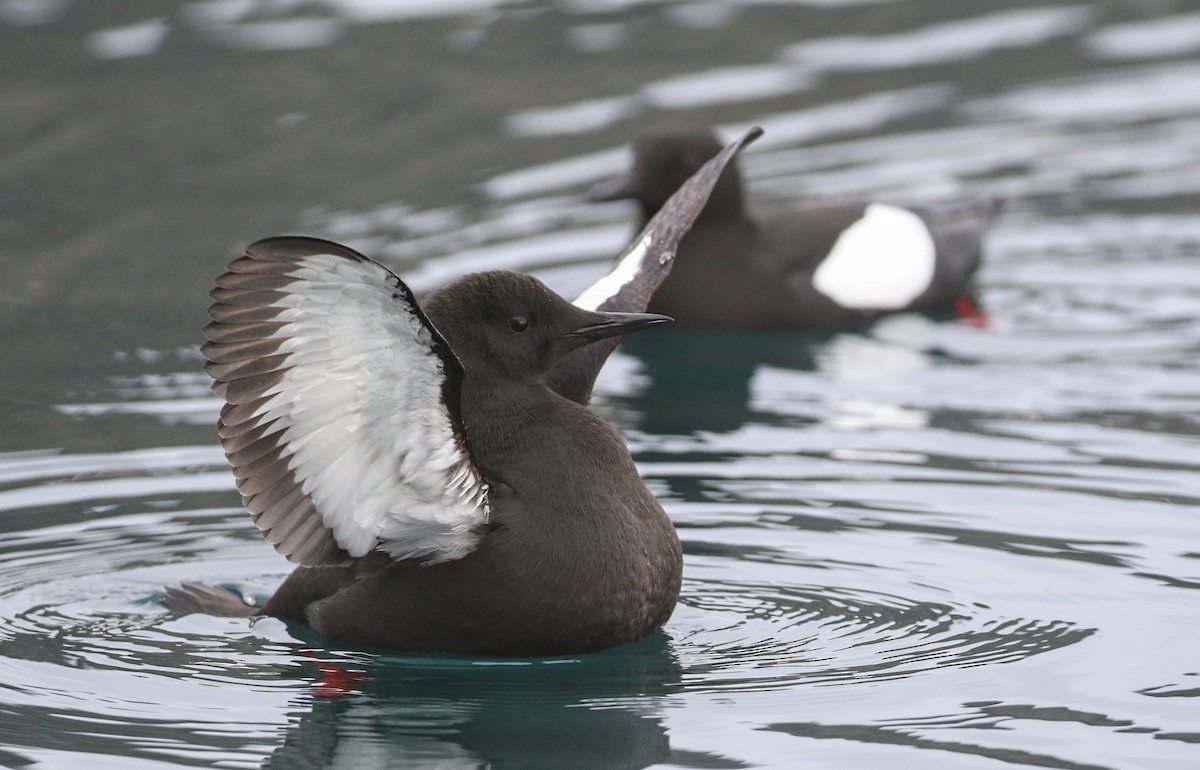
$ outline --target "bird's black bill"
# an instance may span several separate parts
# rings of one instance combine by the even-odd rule
[[[582,338],[587,341],[595,341],[616,336],[626,335],[653,326],[669,323],[673,321],[671,317],[659,314],[649,313],[633,313],[600,312],[592,314],[598,318],[597,322],[577,329],[565,336],[576,338]]]

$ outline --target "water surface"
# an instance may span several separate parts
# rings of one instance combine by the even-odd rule
[[[0,0],[0,318],[7,371],[0,398],[0,767],[805,768],[917,767],[1194,768],[1200,760],[1200,636],[1197,454],[1200,332],[1200,14],[1190,2],[935,2],[931,0],[772,2],[409,2],[394,0],[143,2]],[[514,662],[387,655],[336,645],[273,619],[168,618],[154,599],[162,585],[201,579],[268,596],[290,569],[258,536],[242,511],[212,427],[218,407],[196,353],[211,277],[250,240],[290,231],[336,238],[380,257],[423,292],[462,272],[493,266],[533,271],[566,294],[588,285],[631,236],[627,206],[587,204],[582,193],[624,167],[630,138],[659,125],[715,125],[731,133],[753,123],[768,131],[743,160],[755,206],[866,195],[948,211],[1002,195],[1009,205],[990,237],[980,284],[989,327],[903,316],[839,334],[656,331],[631,340],[605,369],[594,406],[625,433],[645,477],[677,524],[687,555],[682,599],[663,633],[605,654]]]

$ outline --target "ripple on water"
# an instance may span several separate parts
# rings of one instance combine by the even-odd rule
[[[1077,643],[1094,632],[1064,621],[1001,618],[986,608],[965,603],[947,603],[829,585],[787,585],[733,582],[726,580],[692,580],[686,585],[676,620],[672,622],[677,651],[686,665],[688,689],[700,692],[772,690],[798,684],[833,685],[874,682],[931,673],[949,668],[1009,663]]]
[[[216,564],[230,576],[244,576],[249,586],[262,586],[261,551],[258,544],[238,536],[246,523],[241,512],[229,509],[187,509],[122,515],[24,531],[8,537],[0,549],[0,709],[15,732],[4,741],[23,756],[55,765],[57,752],[95,755],[97,764],[79,758],[83,765],[105,767],[102,756],[120,756],[130,763],[167,759],[215,766],[256,767],[287,721],[284,706],[309,687],[295,644],[277,623],[252,627],[244,620],[194,617],[172,620],[153,599],[162,586],[196,574],[203,564]]]
[[[0,545],[0,727],[5,747],[0,762],[40,760],[61,767],[65,757],[88,767],[134,767],[155,761],[225,767],[258,767],[273,760],[291,766],[333,762],[332,751],[404,762],[448,761],[451,766],[477,766],[469,746],[483,745],[485,754],[507,740],[522,756],[530,751],[523,743],[540,724],[560,725],[574,714],[584,721],[580,733],[599,730],[598,756],[622,751],[601,725],[617,724],[618,735],[640,734],[646,742],[625,750],[660,756],[666,741],[657,722],[643,722],[634,709],[593,712],[568,708],[585,704],[585,696],[631,699],[678,689],[678,668],[662,634],[612,653],[532,661],[378,655],[334,645],[273,619],[254,621],[203,616],[171,617],[155,602],[161,586],[188,579],[227,583],[252,595],[266,595],[289,567],[261,541],[240,509],[188,507],[195,498],[185,493],[173,510],[123,514],[20,532]],[[556,728],[545,735],[547,759],[581,746]],[[338,698],[361,690],[361,698]]]
[[[394,89],[354,89],[346,116],[363,135],[414,159],[331,195],[297,224],[380,256],[423,292],[464,271],[501,266],[533,271],[570,296],[600,275],[631,237],[631,209],[583,202],[582,190],[625,169],[636,122],[656,115],[695,125],[764,123],[768,134],[742,160],[753,207],[843,195],[946,207],[1001,194],[1010,204],[990,236],[980,284],[992,327],[880,325],[816,342],[777,334],[635,337],[607,367],[597,405],[626,433],[652,486],[679,525],[687,553],[682,601],[665,634],[597,656],[530,662],[401,657],[332,648],[278,622],[167,616],[153,599],[161,585],[200,579],[267,595],[289,569],[249,525],[210,429],[217,410],[196,351],[127,353],[106,390],[95,361],[58,359],[76,384],[48,394],[38,437],[9,436],[11,448],[85,444],[97,452],[0,455],[0,766],[81,767],[437,766],[762,767],[934,764],[1070,767],[1190,767],[1195,766],[1197,506],[1195,393],[1200,237],[1193,199],[1200,182],[1200,17],[1184,3],[1045,3],[1015,10],[932,2],[561,3],[541,13],[479,14],[417,30],[411,16],[501,7],[498,2],[204,2],[162,20],[81,10],[65,0],[0,0],[0,21],[63,26],[43,31],[98,58],[181,56],[200,67],[106,66],[126,95],[188,93],[185,110],[214,97],[158,77],[248,64],[285,95],[287,74],[345,70],[345,54],[420,36],[432,58],[414,93],[468,130],[449,137],[408,122]],[[69,198],[94,195],[107,149],[174,135],[117,98],[113,117],[82,133],[60,102],[91,82],[70,55],[41,74],[21,167],[77,170],[79,158],[98,159],[97,172],[56,186],[57,207],[24,206],[1,230],[30,231],[34,270],[14,285],[38,288],[85,243],[139,313],[89,319],[68,295],[37,355],[47,360],[144,323],[157,324],[183,284],[175,271],[140,270],[138,224]],[[229,144],[230,123],[206,140],[200,127],[169,147],[174,170],[212,166],[208,186],[148,184],[156,201],[121,200],[159,232],[229,219],[260,186],[226,184],[236,170],[259,169],[338,139],[347,121],[250,103],[244,117],[263,141]],[[507,106],[439,76],[490,60],[501,80],[527,64],[531,73],[562,48],[607,53],[597,80],[594,55],[554,58],[571,76]],[[227,48],[319,47],[338,38],[351,48],[304,50],[301,69],[220,53]],[[64,241],[26,224],[41,209],[90,211]],[[333,698],[336,670],[313,666],[314,657],[372,675],[353,698]],[[311,205],[322,168],[274,201],[281,212]],[[447,198],[428,171],[480,182],[481,198]],[[651,48],[672,60],[670,71],[645,67]],[[387,18],[411,21],[378,30],[351,29]],[[241,235],[215,233],[218,251]],[[35,38],[4,50],[34,53]],[[52,177],[26,175],[28,192]]]
[[[238,691],[261,687],[291,696],[304,687],[295,640],[274,620],[251,627],[243,620],[195,617],[170,620],[152,600],[161,586],[189,578],[231,582],[252,593],[267,593],[281,575],[263,574],[263,555],[269,553],[238,508],[194,507],[194,477],[218,473],[207,469],[223,459],[198,448],[79,456],[15,457],[0,468],[13,479],[39,480],[30,501],[83,502],[91,492],[103,500],[100,510],[134,500],[143,507],[166,506],[166,510],[82,518],[79,522],[17,531],[0,549],[0,659],[5,667],[5,700],[19,703],[35,696],[40,708],[49,703],[98,716],[111,712],[151,715],[197,687],[228,684]],[[912,676],[940,668],[1010,662],[1078,641],[1091,632],[1064,622],[1003,618],[969,602],[885,593],[847,586],[688,577],[678,613],[669,626],[672,653],[684,668],[683,685],[701,691],[750,691],[801,683],[838,684]],[[771,558],[756,559],[725,542],[706,555],[702,542],[689,542],[692,570],[721,572],[747,564],[771,567]],[[422,676],[445,683],[447,672],[461,672],[461,664],[421,662]],[[109,484],[66,495],[62,488],[80,484],[78,473],[104,474]],[[114,672],[135,672],[141,682],[130,694],[112,690]],[[466,678],[480,695],[489,690],[473,668]],[[136,482],[149,478],[158,484],[153,495]],[[490,675],[500,693],[512,680]],[[833,562],[812,563],[827,570]],[[186,681],[178,691],[169,682]]]

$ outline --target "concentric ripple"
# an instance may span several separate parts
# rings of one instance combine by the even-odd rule
[[[680,619],[687,630],[676,634],[676,648],[686,664],[691,687],[701,691],[751,691],[757,689],[778,689],[781,685],[864,683],[930,673],[948,668],[1010,663],[1079,642],[1094,632],[1063,621],[1006,619],[979,607],[946,604],[846,588],[709,581],[691,582],[685,588]],[[705,627],[693,627],[693,618]]]
[[[243,515],[228,509],[127,514],[74,525],[61,525],[7,539],[0,553],[0,708],[14,731],[4,742],[29,759],[43,758],[53,767],[57,751],[93,753],[100,768],[107,756],[254,767],[264,757],[261,746],[286,723],[279,709],[306,688],[293,643],[278,624],[250,624],[215,618],[170,619],[153,600],[162,585],[175,581],[211,559],[230,574],[253,575],[253,564],[261,563],[258,545],[238,535]]]

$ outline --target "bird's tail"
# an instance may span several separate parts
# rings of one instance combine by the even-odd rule
[[[191,582],[185,582],[178,586],[165,588],[160,603],[176,617],[197,613],[228,617],[248,617],[260,614],[261,609],[250,603],[239,593],[223,587]]]

